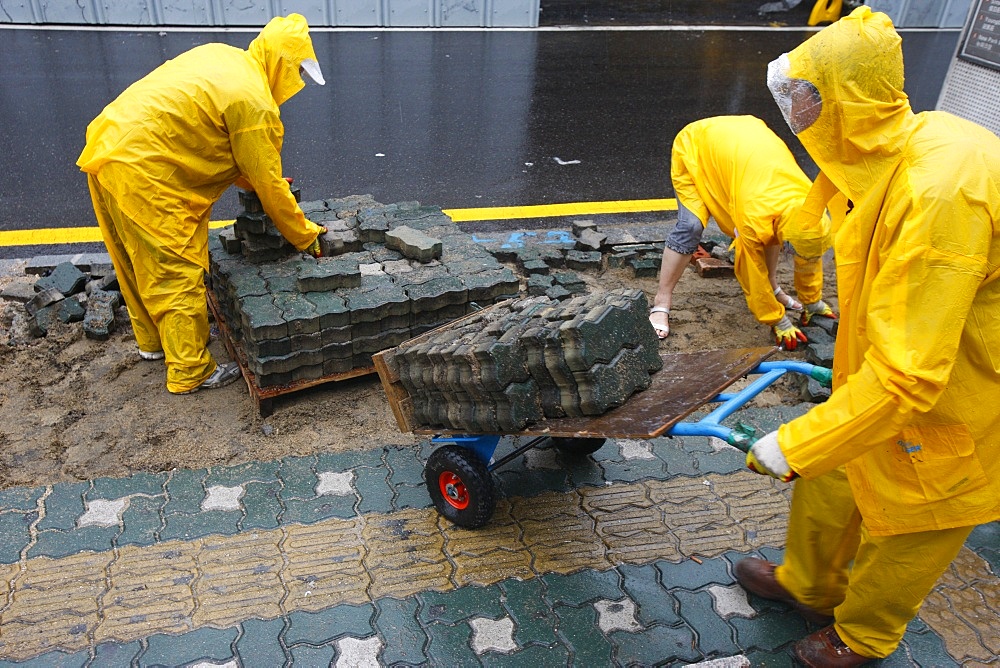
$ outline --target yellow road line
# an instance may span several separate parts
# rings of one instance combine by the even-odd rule
[[[677,210],[675,198],[659,199],[587,202],[500,207],[458,208],[442,210],[456,223],[495,220],[502,220],[644,212]],[[102,238],[98,227],[75,227],[71,228],[44,228],[40,229],[0,231],[0,246],[28,246],[101,242]],[[209,226],[214,229],[231,225],[233,220],[212,221]]]
[[[675,198],[661,199],[571,203],[501,207],[450,209],[443,210],[455,223],[489,220],[500,220],[585,215],[658,211],[671,211],[677,208]]]
[[[0,246],[17,246],[65,244],[103,242],[99,227],[76,227],[74,228],[45,228],[29,230],[20,230],[0,231]],[[210,222],[209,226],[214,229],[223,227],[233,224],[233,220]]]

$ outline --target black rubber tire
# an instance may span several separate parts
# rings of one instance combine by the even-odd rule
[[[553,445],[562,452],[571,455],[586,456],[592,454],[601,448],[605,444],[607,439],[603,438],[569,437],[552,437],[551,440]]]
[[[439,513],[457,526],[472,529],[485,525],[493,515],[496,504],[495,488],[493,479],[485,464],[470,450],[456,445],[446,445],[435,450],[430,456],[424,468],[424,478],[431,498]],[[444,490],[450,482],[453,498],[449,498]]]

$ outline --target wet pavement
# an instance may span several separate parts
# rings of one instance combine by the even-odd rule
[[[283,106],[285,172],[296,178],[305,198],[368,193],[380,201],[418,200],[444,209],[669,198],[669,151],[674,134],[688,122],[710,115],[750,113],[764,118],[791,146],[808,174],[816,170],[784,124],[763,82],[767,62],[807,37],[807,30],[748,28],[703,30],[387,31],[315,32],[314,40],[327,81],[326,87],[309,86]],[[246,46],[252,33],[135,32],[2,29],[0,43],[0,128],[0,149],[6,160],[0,175],[0,231],[95,226],[84,176],[75,167],[87,124],[119,92],[163,60],[202,42],[216,40]],[[904,31],[908,89],[916,110],[933,108],[958,36],[958,31]],[[2,258],[77,251],[53,235],[52,246],[0,247]],[[238,206],[232,190],[217,204],[214,219],[233,218]],[[488,222],[493,228],[538,227],[545,221]]]
[[[815,629],[786,606],[749,596],[732,580],[733,563],[752,554],[780,560],[790,487],[746,471],[740,452],[703,436],[643,441],[611,440],[591,458],[568,457],[551,449],[531,450],[497,473],[502,498],[490,524],[478,530],[457,529],[432,508],[421,475],[432,444],[189,470],[0,492],[0,658],[0,666],[361,666],[394,665],[578,666],[631,665],[789,666],[789,644]],[[1000,643],[997,570],[1000,566],[1000,526],[978,528],[908,630],[902,645],[882,666],[946,666],[996,664]],[[776,412],[748,408],[741,417],[765,430],[802,412],[800,407]]]
[[[789,666],[789,645],[813,628],[785,606],[749,596],[732,581],[732,564],[748,555],[781,559],[790,487],[746,471],[742,454],[708,438],[611,440],[591,458],[571,459],[549,448],[530,451],[496,473],[501,499],[492,522],[475,531],[457,529],[436,514],[423,481],[423,465],[435,445],[353,452],[0,491],[0,666],[640,665]],[[284,107],[286,172],[296,175],[305,195],[370,193],[382,201],[418,200],[448,208],[669,197],[669,141],[685,122],[714,113],[753,113],[764,117],[806,160],[781,123],[761,82],[765,62],[801,41],[805,31],[748,31],[328,32],[315,35],[329,85],[308,88]],[[0,41],[0,126],[6,169],[0,172],[0,230],[92,226],[85,181],[73,165],[87,123],[110,98],[154,64],[207,38],[245,45],[246,34],[5,30]],[[997,665],[1000,661],[1000,524],[979,527],[909,627],[901,648],[883,666]],[[958,34],[954,31],[904,32],[909,91],[917,109],[932,109]],[[741,410],[739,419],[766,430],[801,413],[803,407]],[[100,245],[55,245],[2,248],[3,257],[87,250]],[[540,226],[549,220],[465,224],[466,229]],[[235,212],[235,195],[218,206],[217,219]]]

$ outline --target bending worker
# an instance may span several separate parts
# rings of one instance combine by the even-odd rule
[[[769,65],[768,84],[792,129],[822,171],[819,180],[827,194],[838,190],[855,203],[834,241],[842,322],[835,349],[831,398],[757,441],[746,458],[751,469],[785,480],[801,475],[793,493],[784,562],[780,567],[755,557],[737,563],[736,578],[745,588],[764,597],[786,601],[812,617],[825,617],[829,625],[795,644],[794,653],[807,666],[852,666],[892,654],[922,603],[976,525],[1000,519],[1000,343],[1000,139],[978,125],[943,112],[913,113],[904,91],[901,40],[887,17],[863,5]]]
[[[175,395],[225,386],[241,375],[236,362],[218,366],[208,350],[209,330],[204,275],[208,268],[208,224],[212,206],[233,183],[257,192],[265,210],[285,238],[297,248],[318,254],[318,235],[324,228],[306,220],[282,174],[280,151],[284,132],[278,107],[303,87],[302,70],[318,83],[324,83],[304,17],[294,14],[272,19],[245,50],[222,44],[201,45],[167,62],[125,90],[87,128],[86,145],[77,163],[87,175],[95,214],[116,271],[142,359],[165,359],[167,389]]]
[[[752,116],[723,116],[698,120],[683,128],[672,143],[671,177],[678,205],[678,221],[666,240],[659,277],[659,283],[649,318],[661,340],[669,334],[669,313],[674,289],[697,247],[711,215],[725,234],[735,238],[735,272],[751,311],[758,321],[772,328],[777,343],[792,351],[807,338],[790,319],[788,310],[803,310],[804,323],[814,316],[836,318],[832,310],[822,299],[822,256],[830,244],[830,223],[821,210],[816,216],[802,215],[802,206],[812,186],[784,142],[759,119]],[[805,305],[785,293],[777,284],[776,271],[780,251],[786,242],[794,254],[794,282],[796,293]]]

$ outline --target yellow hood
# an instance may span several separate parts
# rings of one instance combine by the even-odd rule
[[[904,76],[901,40],[886,14],[871,12],[869,7],[861,6],[847,16],[819,32],[788,54],[789,65],[788,78],[810,81],[822,97],[822,109],[816,121],[798,134],[800,141],[823,172],[843,194],[856,202],[868,188],[897,163],[907,133],[905,128],[913,117],[907,96],[903,91]]]
[[[293,13],[285,17],[274,17],[251,43],[248,48],[249,53],[263,68],[276,104],[280,105],[306,86],[299,71],[301,63],[307,59],[317,60],[309,34],[307,21],[302,15]]]

